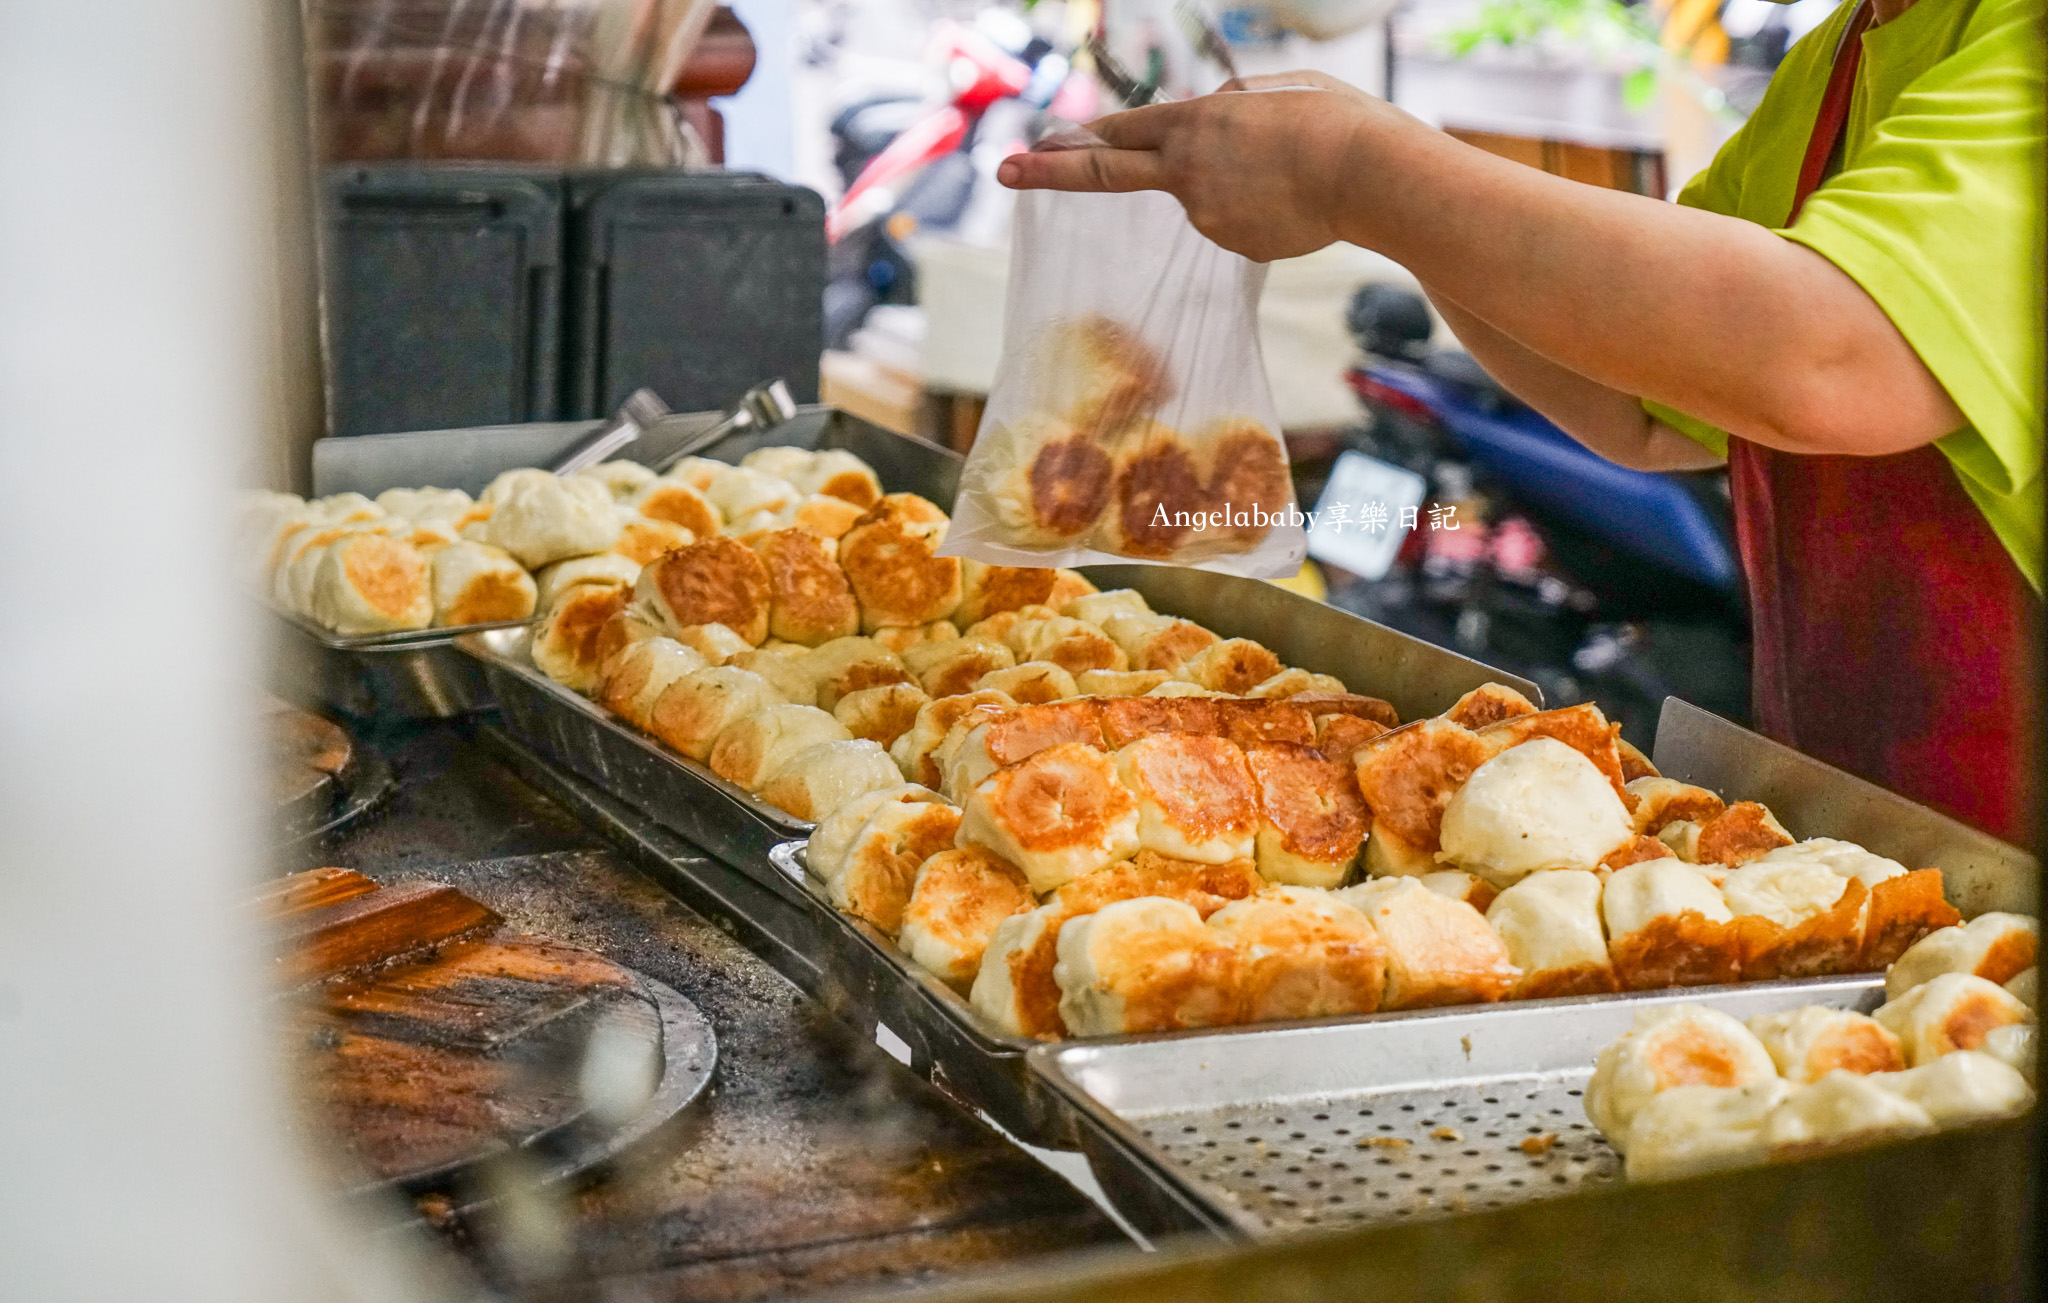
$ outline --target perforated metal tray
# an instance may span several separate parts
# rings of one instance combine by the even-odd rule
[[[1870,1009],[1881,1000],[1881,977],[1865,976],[1673,991],[1629,998],[1584,998],[1368,1017],[1344,1022],[1239,1029],[1226,1036],[1187,1034],[1042,1046],[1025,1056],[1030,1071],[1076,1115],[1080,1142],[1102,1186],[1124,1215],[1149,1236],[1196,1230],[1229,1239],[1270,1239],[1341,1227],[1443,1216],[1559,1196],[1620,1180],[1621,1160],[1584,1118],[1582,1094],[1598,1049],[1625,1032],[1643,1009],[1688,1002],[1706,1004],[1740,1018],[1810,1003]]]

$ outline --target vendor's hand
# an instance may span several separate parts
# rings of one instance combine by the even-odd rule
[[[1233,81],[1216,94],[1113,114],[1089,125],[1110,147],[1023,153],[1003,161],[996,176],[1011,188],[1118,192],[1153,189],[1168,191],[1181,201],[1193,225],[1218,244],[1261,262],[1308,253],[1341,239],[1347,191],[1361,173],[1360,143],[1382,132],[1425,129],[1404,113],[1339,81],[1314,73],[1292,73]]]

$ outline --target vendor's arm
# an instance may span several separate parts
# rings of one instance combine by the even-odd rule
[[[1660,471],[1704,470],[1721,464],[1724,459],[1694,440],[1646,414],[1639,400],[1538,356],[1471,314],[1443,293],[1424,287],[1460,342],[1495,379],[1582,444],[1611,461],[1637,470]]]
[[[1195,225],[1220,244],[1261,260],[1298,255],[1341,239],[1381,252],[1522,349],[1619,396],[1654,400],[1757,443],[1792,452],[1879,455],[1920,447],[1965,425],[1960,411],[1876,302],[1828,259],[1755,223],[1564,180],[1467,146],[1373,97],[1308,74],[1248,81],[1246,90],[1120,113],[1094,124],[1111,148],[1017,155],[1001,165],[1004,184],[1078,190],[1164,189],[1179,197]],[[1503,380],[1542,409],[1546,386],[1498,355],[1481,359],[1509,370]]]

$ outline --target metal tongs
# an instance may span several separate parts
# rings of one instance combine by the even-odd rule
[[[709,429],[687,439],[677,448],[650,464],[650,469],[663,474],[683,459],[734,434],[768,429],[781,424],[797,414],[797,406],[784,381],[778,378],[758,385],[748,390],[722,420]]]
[[[545,468],[559,475],[566,475],[609,459],[616,452],[637,440],[644,431],[671,411],[651,389],[643,388],[635,390],[603,425],[573,445]]]

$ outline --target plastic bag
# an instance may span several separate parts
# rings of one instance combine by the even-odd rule
[[[1019,195],[1014,218],[1003,353],[960,487],[943,554],[1014,566],[1055,566],[1128,561],[1187,565],[1254,577],[1292,576],[1305,556],[1306,538],[1259,346],[1256,313],[1266,268],[1216,246],[1189,223],[1177,199],[1163,192],[1102,194],[1031,191]],[[1101,142],[1079,131],[1062,134],[1055,147]]]

